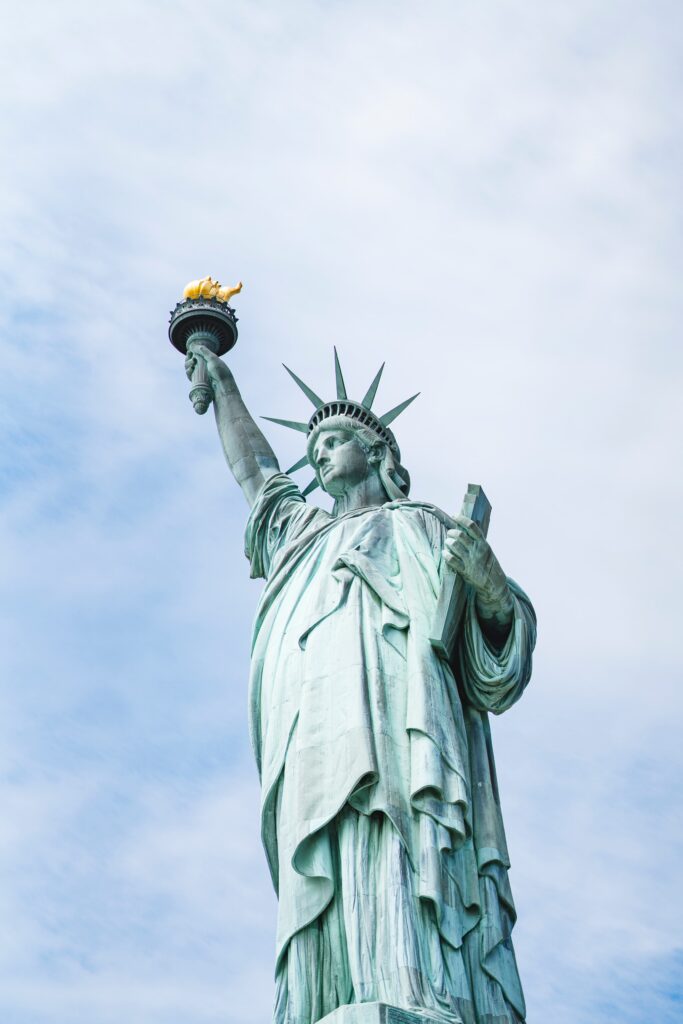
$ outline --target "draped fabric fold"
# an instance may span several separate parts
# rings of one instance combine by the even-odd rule
[[[306,504],[292,480],[280,473],[267,481],[252,511],[245,536],[253,576],[267,577],[255,624],[250,689],[251,736],[262,781],[262,837],[278,898],[276,1024],[310,1024],[342,1003],[380,999],[401,1007],[426,1009],[452,1024],[516,1024],[524,1018],[524,1003],[510,936],[516,914],[506,875],[509,864],[497,789],[487,712],[502,713],[519,698],[529,678],[535,634],[534,613],[522,589],[512,582],[515,622],[501,650],[488,643],[477,616],[474,594],[468,597],[455,674],[434,652],[428,638],[438,594],[445,515],[429,504],[405,500],[337,517]]]

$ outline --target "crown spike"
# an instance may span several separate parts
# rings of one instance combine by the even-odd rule
[[[372,382],[366,394],[362,400],[361,404],[368,409],[371,409],[378,388],[385,364],[383,363]]]
[[[292,421],[284,419],[262,416],[261,418],[269,421],[289,428],[304,433],[308,433],[308,425],[307,423]]]
[[[344,400],[348,398],[344,380],[337,352],[336,347],[334,347],[335,372],[336,382],[336,395],[337,399]]]
[[[314,477],[312,481],[306,486],[301,493],[305,497],[313,491],[319,486],[318,480]]]
[[[308,455],[305,455],[300,459],[292,466],[286,471],[287,476],[288,475],[301,469],[310,464],[309,462]]]
[[[383,415],[379,417],[379,420],[382,425],[386,427],[391,423],[417,398],[420,393],[418,392]]]
[[[324,401],[310,388],[290,369],[283,363],[284,367],[289,374],[312,403],[316,409],[325,404]]]

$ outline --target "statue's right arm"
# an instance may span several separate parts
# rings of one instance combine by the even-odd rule
[[[214,409],[218,431],[228,465],[249,504],[253,505],[265,481],[280,471],[277,459],[267,440],[246,408],[231,371],[225,363],[204,346],[194,345],[188,354],[185,363],[187,375],[191,378],[197,358],[204,359],[214,392]]]

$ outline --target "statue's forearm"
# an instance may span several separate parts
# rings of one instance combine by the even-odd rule
[[[275,454],[246,407],[230,371],[214,382],[214,409],[218,431],[227,462],[235,478],[251,506],[265,481],[280,470]]]

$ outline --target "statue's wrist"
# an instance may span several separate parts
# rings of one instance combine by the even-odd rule
[[[479,608],[490,617],[494,615],[508,617],[512,614],[513,606],[511,593],[505,577],[495,582],[491,581],[477,590],[476,597]]]

